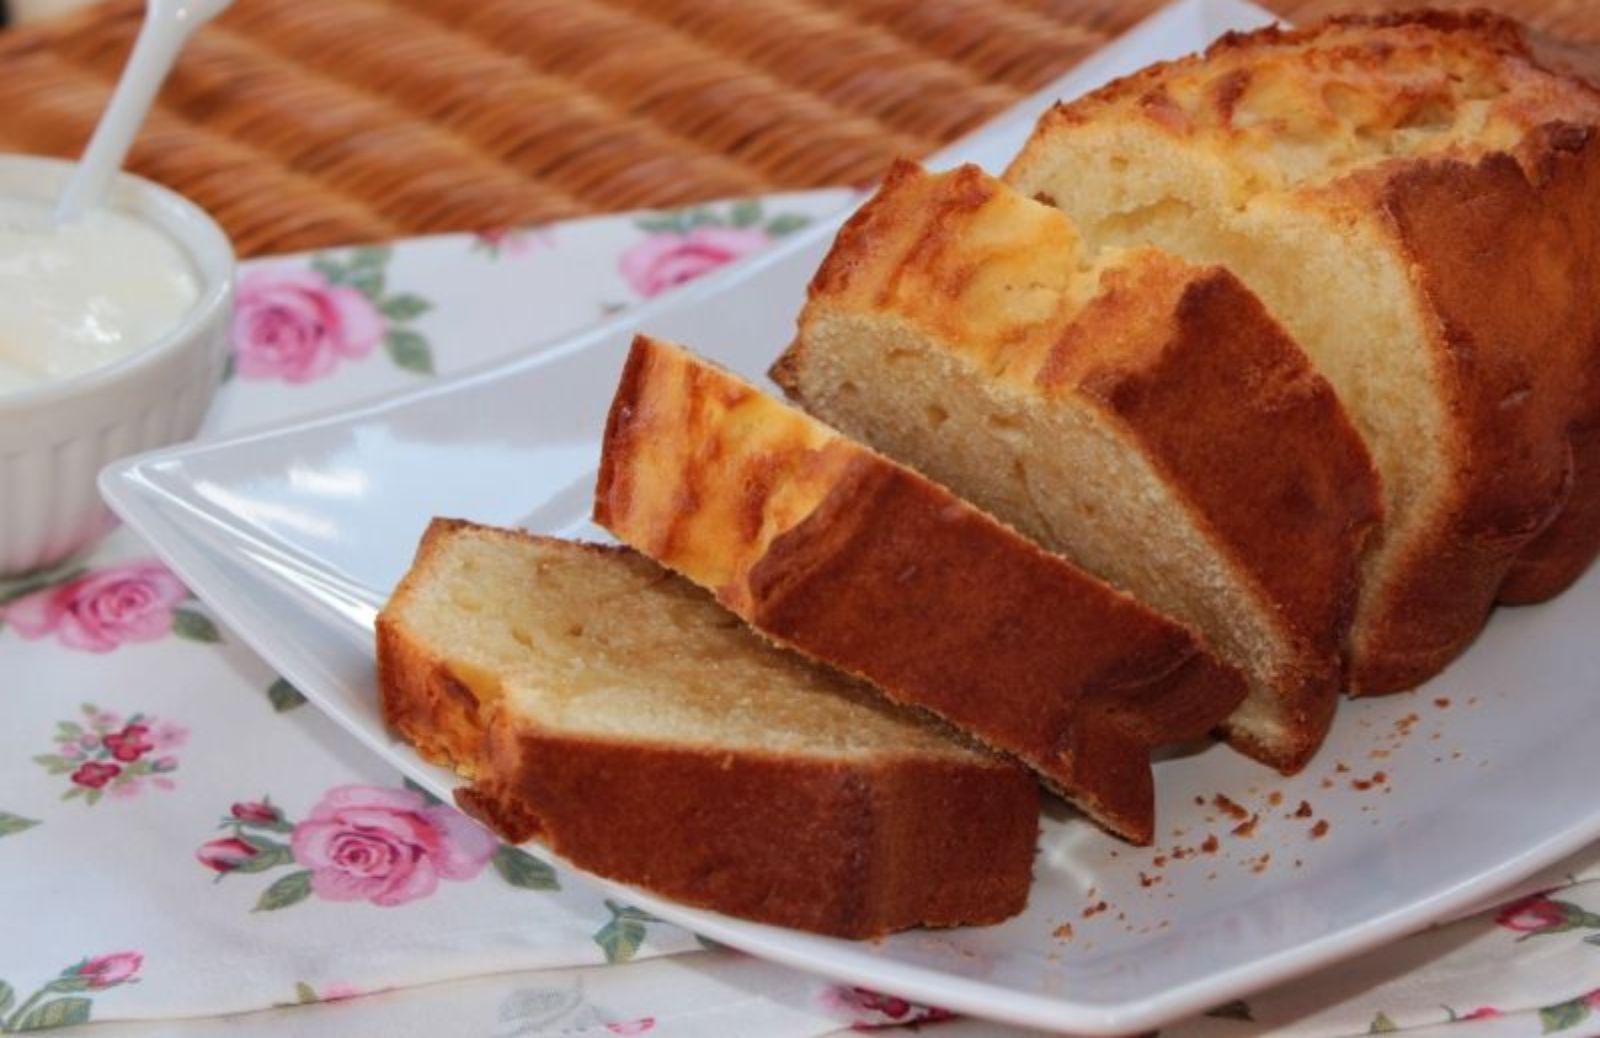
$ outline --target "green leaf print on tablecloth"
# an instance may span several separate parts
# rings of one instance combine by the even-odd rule
[[[595,933],[593,939],[604,953],[608,963],[615,964],[631,960],[647,937],[647,924],[661,921],[657,918],[642,910],[607,899],[604,903],[611,914],[611,919]]]

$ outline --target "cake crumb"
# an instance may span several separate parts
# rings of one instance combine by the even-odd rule
[[[1232,835],[1244,838],[1249,838],[1253,836],[1259,819],[1258,815],[1251,815],[1247,820],[1242,822],[1231,830]]]
[[[1329,823],[1325,818],[1317,821],[1310,831],[1310,835],[1312,839],[1320,839],[1325,836],[1329,829]]]
[[[1298,806],[1294,813],[1294,817],[1303,819],[1312,817],[1314,811],[1308,801],[1302,800]]]
[[[1109,907],[1106,901],[1100,900],[1095,904],[1083,909],[1082,918],[1087,919],[1091,918],[1098,914],[1106,911]]]
[[[1157,868],[1164,867],[1167,861],[1166,856],[1157,854],[1152,861],[1152,865]]]
[[[1348,765],[1341,761],[1337,761],[1335,769],[1336,773],[1347,773],[1351,770]]]
[[[1219,844],[1217,837],[1213,834],[1208,834],[1206,838],[1202,843],[1200,847],[1201,852],[1207,854],[1214,854],[1218,850]]]
[[[1334,781],[1331,778],[1325,777],[1321,781],[1320,786],[1324,789],[1333,789],[1335,785]]]
[[[1073,926],[1069,923],[1063,923],[1054,929],[1052,933],[1055,938],[1063,940],[1070,940],[1073,936]]]
[[[1203,806],[1206,802],[1203,796],[1197,794],[1194,798],[1194,803],[1198,806]]]
[[[1162,881],[1162,876],[1152,876],[1148,875],[1142,871],[1138,873],[1140,886],[1147,889],[1158,884]]]
[[[1368,758],[1375,760],[1387,759],[1392,754],[1388,749],[1379,748],[1369,751]]]
[[[1271,857],[1271,853],[1265,853],[1258,858],[1254,860],[1251,866],[1251,871],[1256,874],[1263,873],[1270,863]]]
[[[1451,705],[1451,700],[1447,697],[1438,697],[1433,700],[1433,705],[1440,709],[1448,709]]]
[[[1242,820],[1249,817],[1249,812],[1243,807],[1223,794],[1217,793],[1212,800],[1213,805],[1236,820]]]
[[[1279,806],[1283,801],[1283,794],[1279,791],[1274,790],[1269,796],[1268,801],[1269,805],[1273,807]]]

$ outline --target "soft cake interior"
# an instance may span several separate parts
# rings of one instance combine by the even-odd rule
[[[623,741],[831,758],[912,754],[983,759],[910,712],[890,705],[860,686],[766,643],[691,584],[628,550],[553,543],[509,533],[474,530],[456,532],[424,557],[424,571],[395,613],[395,620],[430,645],[448,647],[448,669],[480,699],[548,732]]]

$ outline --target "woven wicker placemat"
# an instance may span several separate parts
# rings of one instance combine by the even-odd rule
[[[518,225],[589,212],[678,204],[776,189],[871,182],[896,156],[928,153],[1032,92],[1159,5],[1160,0],[239,0],[228,14],[196,36],[131,153],[130,167],[195,199],[218,217],[245,256],[421,233]],[[115,1],[60,21],[0,34],[0,149],[73,156],[81,150],[135,35],[143,0]],[[1570,40],[1600,36],[1600,11],[1589,2],[1522,3],[1509,9]],[[1325,12],[1329,2],[1284,0],[1275,7],[1296,21]]]

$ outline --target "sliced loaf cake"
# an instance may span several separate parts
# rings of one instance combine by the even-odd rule
[[[1189,630],[1156,614],[929,481],[676,347],[641,336],[634,343],[607,421],[594,518],[622,540],[695,582],[769,638],[873,683],[894,700],[923,707],[1026,763],[1105,828],[1136,842],[1149,842],[1154,827],[1150,748],[1199,738],[1228,716],[1246,691],[1239,672],[1217,660]]]
[[[1038,787],[1026,770],[948,735],[928,719],[887,703],[869,689],[765,643],[697,588],[627,549],[592,546],[440,519],[424,535],[415,563],[378,618],[378,672],[385,717],[419,752],[473,780],[458,796],[462,806],[514,842],[536,837],[583,868],[687,903],[766,922],[852,937],[868,937],[913,926],[994,923],[1023,909],[1028,892],[1038,821]]]
[[[1088,258],[1064,214],[1013,191],[972,166],[932,177],[903,162],[843,229],[812,283],[796,341],[771,372],[792,397],[834,426],[935,479],[1054,551],[1199,631],[1250,679],[1250,694],[1223,727],[1233,745],[1285,771],[1297,770],[1315,753],[1332,719],[1361,549],[1378,516],[1377,482],[1366,452],[1327,384],[1247,289],[1222,269],[1197,267],[1149,249]]]
[[[1486,14],[1421,13],[1337,19],[1303,30],[1270,29],[1226,37],[1202,57],[1156,65],[1048,113],[1005,176],[1020,191],[1063,208],[1092,248],[1154,244],[1200,263],[1220,263],[1242,278],[1298,341],[1334,388],[1371,451],[1382,480],[1386,521],[1367,559],[1349,647],[1352,691],[1375,694],[1409,688],[1439,671],[1475,637],[1498,593],[1518,602],[1548,596],[1579,574],[1600,547],[1600,297],[1596,289],[1600,231],[1600,96],[1584,84],[1540,70],[1510,23]]]

